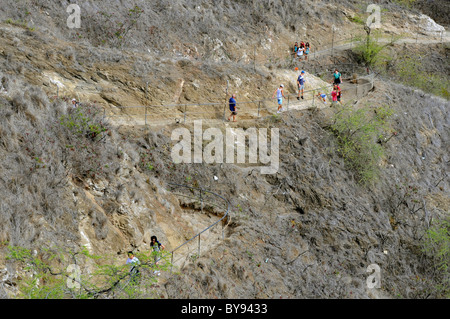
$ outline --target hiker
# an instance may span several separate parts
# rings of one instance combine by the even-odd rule
[[[230,121],[230,118],[233,117],[233,122],[236,122],[236,117],[237,113],[236,108],[236,99],[235,101],[236,95],[234,94],[232,94],[232,96],[229,100],[229,108],[231,113],[229,117],[228,116],[228,121]]]
[[[301,59],[302,61],[302,57],[304,53],[305,49],[303,41],[302,41],[297,51],[297,55],[300,61]]]
[[[135,278],[133,280],[137,279],[136,278],[139,274],[139,270],[138,268],[140,264],[140,262],[138,258],[133,255],[135,254],[131,251],[129,251],[128,254],[128,260],[127,258],[126,264],[130,264],[130,275]]]
[[[74,97],[72,100],[72,107],[74,108],[78,107],[78,103],[79,104]]]
[[[296,54],[298,49],[298,42],[295,42],[293,49],[293,52],[294,58]]]
[[[278,106],[277,113],[281,113],[283,111],[282,104],[282,98],[285,97],[284,94],[283,90],[284,86],[282,83],[278,89],[274,92],[273,97],[273,99],[276,95],[278,102]]]
[[[151,236],[151,241],[150,245],[153,249],[154,260],[156,265],[158,264],[158,259],[159,253],[160,251],[165,249],[165,246],[163,245],[158,241],[156,236]]]
[[[316,96],[323,101],[324,104],[326,104],[326,98],[327,98],[326,94],[322,93],[319,92]]]
[[[310,52],[310,46],[309,42],[306,42],[305,47],[305,51],[304,53],[305,57],[305,61],[307,61],[308,56]]]
[[[331,94],[332,102],[330,106],[331,106],[336,103],[337,103],[337,96],[338,92],[336,86],[335,86],[332,91]]]
[[[341,105],[342,104],[341,101],[341,95],[342,95],[340,86],[338,84],[334,84],[334,88],[336,89],[337,93],[337,103],[338,101]]]
[[[305,78],[304,77],[305,72],[303,69],[298,77],[297,81],[298,89],[298,93],[297,100],[300,100],[300,92],[301,94],[301,98],[304,99],[303,93],[304,91]]]
[[[338,70],[339,69],[335,69],[335,72],[333,74],[333,81],[334,79],[333,83],[335,84],[339,84],[342,83],[341,74]]]

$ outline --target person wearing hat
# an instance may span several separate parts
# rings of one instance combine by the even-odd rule
[[[300,98],[300,94],[301,94],[301,98],[304,99],[303,95],[304,89],[305,80],[304,76],[305,72],[303,69],[298,77],[297,81],[298,89],[298,93],[297,100],[301,99]]]
[[[274,92],[273,97],[273,99],[276,95],[278,102],[278,108],[277,113],[281,113],[283,111],[282,104],[282,100],[284,96],[285,98],[283,90],[284,86],[282,83],[278,89]]]

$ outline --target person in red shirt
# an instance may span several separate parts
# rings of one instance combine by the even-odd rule
[[[334,89],[336,89],[337,93],[336,99],[337,97],[337,103],[338,101],[341,105],[342,104],[341,99],[341,95],[342,95],[340,86],[338,84],[334,84]]]

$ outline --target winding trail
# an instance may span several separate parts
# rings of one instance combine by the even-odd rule
[[[309,59],[312,60],[319,57],[326,55],[330,55],[334,52],[344,51],[352,48],[356,45],[363,42],[364,44],[365,40],[356,41],[352,41],[352,39],[346,39],[338,41],[340,42],[344,41],[346,43],[338,45],[332,47],[328,47],[311,53]],[[394,44],[431,44],[450,43],[450,34],[446,30],[444,35],[443,33],[442,40],[440,36],[432,38],[425,38],[427,39],[417,37],[415,38],[401,38],[394,41]],[[393,41],[393,38],[380,38],[376,41],[379,43],[389,43]]]
[[[224,110],[224,102],[219,103],[209,103],[217,109],[209,112],[189,112],[195,113],[196,117],[186,116],[179,109],[183,107],[183,104],[172,108],[162,105],[157,108],[165,109],[163,114],[169,114],[164,116],[155,113],[150,106],[123,107],[123,109],[135,109],[142,108],[139,114],[132,115],[123,113],[119,114],[105,114],[114,124],[122,126],[142,126],[159,127],[177,123],[191,123],[195,120],[201,120],[210,125],[227,125],[228,108],[225,104],[225,113]],[[242,103],[238,103],[238,122],[253,121],[261,116],[276,115],[277,106],[275,98],[257,101],[247,101]],[[303,110],[313,108],[326,108],[330,104],[324,104],[318,100],[315,96],[324,87],[318,87],[304,91],[305,100],[296,101],[297,94],[287,94],[288,99],[284,104],[284,111],[295,110]],[[350,49],[359,43],[363,43],[366,40],[354,41],[350,38],[337,41],[346,43],[319,50],[310,54],[310,60]],[[413,38],[401,38],[394,41],[394,44],[429,44],[450,43],[450,34],[447,31],[441,36],[425,38],[421,37]],[[366,88],[360,86],[361,92],[356,88],[356,97],[367,94],[373,87],[373,75],[359,74],[358,79],[366,80],[369,79],[370,83]],[[350,81],[344,82],[341,86],[343,93],[347,90],[354,91],[355,89],[351,88]],[[394,38],[379,38],[376,42],[387,43],[392,42]],[[355,94],[343,94],[344,100],[350,97]],[[199,107],[207,104],[200,102],[197,104],[192,104]],[[261,102],[263,107],[257,106]],[[253,107],[246,107],[251,104]],[[208,114],[208,116],[203,116],[203,114]]]

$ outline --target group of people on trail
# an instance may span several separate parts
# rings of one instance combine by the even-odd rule
[[[293,48],[293,53],[294,57],[296,56],[301,61],[304,56],[306,61],[310,52],[310,46],[309,42],[304,43],[302,40],[299,45],[298,41],[297,43],[296,41]]]
[[[341,99],[342,95],[340,84],[342,83],[342,75],[337,68],[335,69],[331,83],[333,83],[333,88],[331,92],[331,99],[332,103],[331,106],[335,103],[341,103]],[[284,89],[284,85],[280,83],[280,86],[273,92],[272,98],[276,98],[278,104],[277,113],[280,113],[284,111],[283,106],[283,98],[285,98]],[[304,70],[301,70],[296,82],[298,90],[297,100],[304,99],[304,90],[306,81],[305,77],[306,73]],[[233,117],[233,122],[236,122],[237,109],[236,94],[232,94],[229,100],[230,117],[229,115],[228,120],[229,122]],[[327,102],[327,94],[322,92],[318,92],[318,94],[314,97],[318,97],[325,105]]]
[[[341,98],[342,94],[341,89],[339,85],[340,84],[342,83],[342,75],[336,68],[333,74],[333,80],[332,78],[333,88],[331,94],[332,104],[337,103],[341,103]],[[325,101],[324,101],[325,103],[327,102]]]
[[[341,89],[339,85],[338,84],[334,84],[333,87],[331,94],[332,104],[329,106],[331,106],[336,103],[338,103],[342,104],[341,101]],[[327,96],[325,93],[319,92],[316,96],[325,104],[326,104]]]
[[[129,251],[127,254],[128,258],[126,262],[127,265],[130,265],[130,269],[129,272],[131,276],[135,281],[138,276],[139,276],[139,266],[141,263],[139,259],[134,255],[133,251]],[[159,242],[156,236],[151,236],[151,241],[150,246],[152,247],[153,251],[152,253],[154,258],[154,264],[157,265],[160,257],[160,251],[165,249],[165,246]],[[159,276],[160,272],[160,271],[156,270],[153,272]]]

